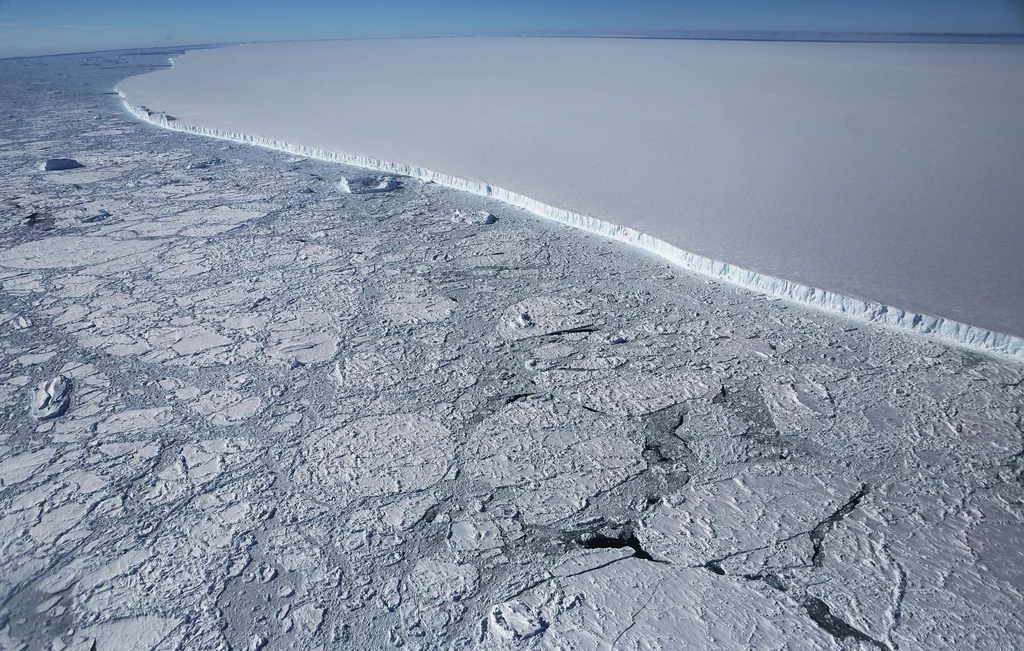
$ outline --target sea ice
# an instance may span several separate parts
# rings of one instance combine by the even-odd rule
[[[166,50],[0,60],[0,130],[19,144],[0,152],[0,171],[8,197],[0,210],[0,648],[283,648],[665,648],[1004,649],[1020,647],[1024,602],[1017,552],[1024,537],[1023,368],[1019,362],[759,296],[503,204],[431,183],[404,182],[390,194],[338,193],[335,179],[367,176],[352,167],[140,125],[107,90],[124,75],[166,64]],[[87,183],[68,172],[40,174],[36,161],[72,148],[90,152]],[[71,398],[63,415],[39,420],[34,406],[58,407],[64,386]],[[23,222],[32,211],[53,218],[49,230]],[[455,216],[495,215],[493,224],[455,222]]]

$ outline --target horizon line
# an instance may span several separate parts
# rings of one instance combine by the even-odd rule
[[[330,42],[377,40],[409,40],[487,38],[539,38],[649,40],[704,40],[745,42],[850,43],[906,44],[997,45],[1024,44],[1024,32],[865,32],[861,31],[839,32],[811,30],[664,30],[664,33],[637,34],[553,32],[522,32],[506,34],[472,34],[340,37],[334,38],[268,39],[168,45],[130,46],[45,54],[0,55],[4,60],[72,56],[118,52],[203,49],[251,44]]]

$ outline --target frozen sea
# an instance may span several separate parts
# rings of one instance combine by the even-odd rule
[[[407,164],[503,188],[550,205],[635,229],[689,252],[809,286],[1013,335],[1024,335],[1024,183],[1024,45],[745,42],[607,39],[445,39],[435,40],[265,44],[187,53],[170,69],[120,83],[130,102],[172,115],[177,122]]]
[[[710,648],[1006,650],[1024,643],[1024,364],[779,301],[673,267],[658,257],[488,199],[420,181],[157,128],[128,113],[113,88],[124,77],[164,67],[174,51],[143,51],[0,61],[0,611],[0,650],[408,649],[703,649]]]

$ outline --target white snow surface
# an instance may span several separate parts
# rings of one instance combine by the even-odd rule
[[[1024,125],[1024,48],[1013,46],[662,41],[600,39],[447,39],[433,40],[266,44],[189,52],[167,70],[128,79],[117,87],[137,117],[168,127],[406,175],[497,198],[544,216],[643,247],[675,263],[767,294],[997,352],[1024,357],[1024,268],[1019,255],[1024,236]]]

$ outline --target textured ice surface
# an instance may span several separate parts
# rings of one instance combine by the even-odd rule
[[[765,43],[575,39],[447,39],[439,40],[258,45],[191,52],[177,59],[174,68],[119,83],[129,102],[172,115],[174,129],[197,125],[219,133],[279,146],[287,142],[306,155],[351,154],[346,160],[382,170],[417,175],[507,200],[550,217],[636,243],[693,268],[773,293],[920,329],[943,329],[928,318],[919,323],[914,313],[939,316],[997,332],[1024,336],[1024,270],[1019,253],[1024,241],[1024,126],[1024,45]],[[809,286],[894,307],[886,313],[807,290]],[[978,340],[983,336],[949,325],[949,336]],[[792,288],[776,277],[804,285]]]
[[[337,187],[341,178],[365,178],[366,171],[151,127],[126,114],[110,88],[124,75],[165,64],[167,53],[151,52],[0,61],[0,283],[0,649],[32,649],[493,649],[652,648],[1009,649],[1022,647],[1023,439],[1024,370],[1019,363],[774,300],[674,268],[657,258],[490,200],[405,178],[388,193],[346,194]],[[88,160],[90,176],[73,181],[38,169],[37,162],[58,154]],[[23,218],[33,212],[53,218],[48,229]]]

